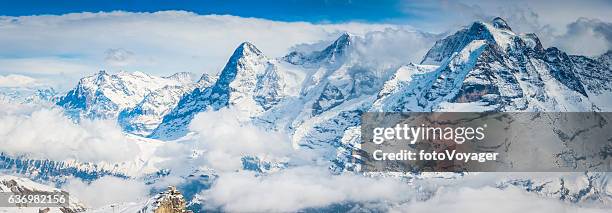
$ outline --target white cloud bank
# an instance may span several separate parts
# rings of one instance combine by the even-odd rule
[[[217,207],[229,212],[292,212],[306,208],[319,208],[338,203],[347,202],[374,202],[378,201],[397,202],[410,199],[414,194],[411,186],[396,179],[386,178],[379,179],[369,178],[353,174],[331,175],[327,169],[323,168],[304,166],[285,170],[266,176],[258,176],[249,172],[228,173],[222,175],[213,185],[211,189],[204,191],[200,195],[203,202],[211,207]]]
[[[16,111],[4,111],[0,113],[0,152],[16,157],[24,156],[31,159],[46,159],[59,161],[74,160],[81,162],[109,162],[113,163],[122,162],[132,159],[140,153],[139,145],[127,139],[115,122],[98,120],[94,121],[84,120],[78,125],[66,117],[60,109],[33,108],[12,103],[4,104],[0,102],[0,105],[11,105],[0,109]]]
[[[198,133],[199,137],[195,138],[194,144],[189,144],[189,149],[204,150],[205,152],[201,157],[202,163],[220,172],[236,171],[242,169],[242,163],[241,158],[245,156],[255,156],[271,160],[277,160],[286,159],[295,152],[290,145],[290,140],[287,134],[275,131],[267,131],[251,124],[248,122],[240,122],[244,117],[239,110],[224,108],[218,111],[198,113],[190,124],[190,130]]]
[[[394,25],[353,23],[337,24],[314,24],[303,22],[284,22],[253,18],[245,18],[223,15],[202,15],[181,11],[165,11],[151,13],[113,12],[89,13],[77,13],[61,15],[50,15],[11,17],[0,17],[0,68],[0,73],[68,74],[81,76],[95,72],[100,69],[115,71],[123,70],[148,72],[152,74],[165,75],[177,72],[188,71],[196,73],[217,73],[225,64],[235,48],[244,41],[251,41],[266,54],[272,57],[283,56],[292,45],[332,39],[345,31],[360,34],[370,31],[398,27]]]
[[[324,207],[332,204],[344,202],[395,201],[406,200],[413,196],[411,186],[396,179],[376,179],[352,174],[332,175],[326,166],[309,166],[299,164],[313,155],[300,150],[293,150],[289,139],[285,133],[262,129],[241,121],[244,117],[239,110],[225,108],[215,112],[204,112],[197,115],[190,125],[190,129],[203,137],[196,137],[194,145],[185,147],[204,150],[199,163],[213,168],[219,176],[210,190],[205,190],[198,195],[207,208],[220,209],[230,212],[291,212],[306,208]],[[258,173],[242,170],[241,156],[264,156],[264,159],[273,161],[283,157],[292,159],[292,163],[288,168],[262,175]],[[179,152],[188,153],[184,150],[180,151],[167,149],[168,155]],[[309,164],[317,165],[313,160]]]
[[[598,19],[579,18],[579,19],[571,23],[567,27],[567,32],[564,34],[557,37],[556,38],[554,45],[562,49],[575,54],[586,55],[598,55],[598,53],[604,53],[609,50],[612,50],[612,23],[602,21]]]
[[[267,175],[257,175],[247,172],[229,173],[220,176],[211,189],[201,192],[198,198],[209,208],[217,208],[230,212],[293,212],[309,208],[326,208],[333,204],[354,203],[360,203],[362,207],[373,211],[406,212],[498,212],[502,213],[523,212],[528,213],[535,212],[607,212],[607,205],[584,205],[565,202],[553,197],[547,197],[515,187],[510,187],[503,189],[492,187],[504,176],[497,174],[487,174],[485,178],[477,177],[473,180],[430,179],[419,180],[411,183],[401,182],[401,179],[389,178],[369,178],[353,174],[331,175],[325,168],[315,167],[298,167]],[[439,185],[440,181],[448,183]],[[358,205],[356,211],[360,211]]]
[[[117,178],[118,177],[106,176],[89,183],[83,182],[79,179],[73,178],[68,179],[66,183],[61,189],[68,191],[71,195],[79,199],[79,201],[91,208],[98,208],[110,204],[114,204],[135,201],[141,199],[148,198],[149,194],[149,187],[142,182],[134,180]]]
[[[315,161],[308,160],[314,155],[302,150],[293,150],[289,139],[285,133],[269,130],[265,130],[241,121],[244,117],[239,110],[225,108],[215,112],[204,112],[197,115],[191,123],[190,129],[198,134],[190,140],[184,143],[167,144],[165,148],[159,150],[161,156],[175,156],[179,153],[192,153],[191,149],[203,151],[195,159],[175,157],[169,165],[175,176],[181,171],[190,171],[189,168],[204,166],[214,169],[219,176],[210,189],[202,191],[198,196],[198,200],[202,201],[206,208],[219,209],[230,212],[291,212],[306,208],[316,208],[344,202],[376,202],[381,201],[396,202],[409,199],[414,196],[412,186],[404,183],[397,179],[385,178],[377,179],[352,174],[332,175],[327,168],[327,164],[318,165]],[[259,173],[243,170],[241,160],[242,156],[263,156],[263,159],[274,161],[280,158],[291,158],[289,168],[269,172]],[[163,183],[169,183],[174,180],[168,180]],[[303,165],[304,161],[311,165]]]

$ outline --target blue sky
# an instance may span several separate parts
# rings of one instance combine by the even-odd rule
[[[58,15],[67,13],[86,12],[113,11],[117,10],[135,12],[152,12],[166,10],[185,10],[200,14],[226,14],[244,17],[252,17],[283,21],[304,21],[317,23],[322,22],[342,22],[359,20],[365,22],[388,22],[412,18],[409,14],[403,12],[401,6],[403,2],[395,0],[290,0],[283,1],[263,0],[237,0],[233,1],[221,0],[181,0],[177,1],[169,0],[112,0],[98,1],[86,0],[82,1],[68,0],[32,0],[10,1],[1,0],[0,15],[16,16],[50,14]]]

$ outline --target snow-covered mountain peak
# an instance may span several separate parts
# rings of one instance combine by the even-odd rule
[[[125,72],[119,72],[114,74],[110,74],[105,71],[101,71],[93,75],[82,78],[74,89],[70,90],[65,96],[61,97],[57,104],[75,113],[75,116],[82,115],[89,118],[108,118],[115,117],[120,110],[136,106],[146,95],[165,86],[180,86],[185,84],[184,79],[177,79],[152,76],[141,72],[135,72],[131,73]]]
[[[495,18],[492,23],[475,22],[469,27],[460,30],[454,34],[436,42],[432,48],[427,53],[420,64],[440,65],[444,63],[444,60],[449,59],[453,53],[458,53],[471,42],[475,40],[484,40],[493,45],[498,47],[502,51],[506,51],[514,41],[517,36],[511,29],[504,20],[500,18]]]
[[[149,76],[149,75],[143,72],[139,71],[133,71],[135,72],[131,72],[132,75],[137,76],[142,76],[144,77]],[[120,71],[122,72],[118,72],[121,73],[129,74],[131,73],[126,71]]]
[[[255,86],[254,83],[256,80],[258,72],[263,69],[268,63],[269,59],[258,49],[252,44],[248,42],[242,42],[236,49],[220,74],[219,79],[216,83],[221,87],[225,87],[230,86],[237,90],[250,90]]]
[[[525,34],[517,35],[500,19],[495,19],[493,24],[478,22],[474,23],[470,28],[462,30],[436,43],[423,60],[432,64],[440,64],[439,74],[436,81],[447,82],[447,84],[438,85],[434,83],[431,90],[419,102],[424,106],[428,104],[440,105],[430,110],[455,111],[468,105],[495,110],[530,111],[582,111],[596,109],[583,82],[588,78],[605,88],[605,84],[601,82],[604,78],[602,74],[583,76],[583,70],[600,67],[590,61],[579,57],[572,57],[555,47],[544,49],[538,37],[534,34]],[[468,57],[463,57],[463,52],[471,46],[475,41],[479,41],[482,51],[475,52]],[[446,85],[456,85],[441,90]],[[601,90],[592,86],[591,90]]]
[[[474,29],[483,30],[484,33],[488,33],[491,38],[487,39],[489,42],[499,46],[502,51],[506,51],[510,46],[513,41],[517,35],[513,32],[509,25],[502,18],[496,17],[489,23],[481,22],[477,22],[472,25]]]
[[[233,56],[241,57],[245,57],[253,55],[254,56],[262,56],[263,54],[255,45],[249,42],[243,42],[238,46],[234,52]]]
[[[252,72],[249,74],[249,70],[253,70],[252,67],[260,66],[266,61],[268,61],[267,57],[263,55],[263,53],[252,44],[248,42],[243,42],[235,49],[232,55],[219,75],[218,83],[225,85],[227,85],[240,75],[247,75],[253,74]],[[207,81],[211,80],[210,76],[202,76],[201,80],[203,79]]]
[[[350,35],[352,34],[347,33],[343,33],[339,38],[334,41],[334,43],[333,43],[321,52],[321,57],[325,56],[326,59],[330,62],[334,62],[338,60],[347,54],[348,50],[353,42],[353,36]]]
[[[493,26],[498,29],[510,30],[510,31],[512,30],[509,26],[505,20],[500,17],[495,17],[492,21]]]
[[[295,65],[306,65],[313,64],[318,65],[322,63],[329,64],[340,64],[348,56],[351,47],[354,42],[355,37],[349,33],[346,32],[342,34],[334,41],[328,46],[322,50],[319,51],[307,52],[294,51],[283,57],[283,60]]]
[[[197,77],[194,73],[188,72],[178,72],[180,73],[176,73],[169,76],[163,77],[163,78],[180,82],[183,84],[188,84],[196,82]]]
[[[533,49],[534,50],[538,52],[542,52],[544,49],[539,38],[538,38],[536,34],[532,33],[528,33],[524,34],[521,34],[520,37],[525,44],[527,48]]]
[[[186,134],[187,126],[195,114],[203,111],[212,110],[217,110],[221,108],[230,106],[235,107],[250,116],[254,116],[267,110],[278,103],[292,91],[296,89],[291,86],[288,79],[295,78],[295,73],[290,73],[279,66],[279,62],[268,58],[251,43],[245,42],[238,46],[219,75],[218,80],[209,86],[200,86],[183,97],[178,104],[169,114],[164,117],[163,121],[150,137],[157,138],[172,138]],[[203,76],[201,80],[212,82],[213,78],[209,76]]]
[[[342,34],[331,44],[331,45],[326,48],[326,50],[330,50],[329,52],[334,53],[343,53],[352,43],[354,38],[353,37],[350,33],[346,32]],[[324,50],[324,52],[327,52],[327,51]]]

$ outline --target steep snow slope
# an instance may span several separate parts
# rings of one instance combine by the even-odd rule
[[[587,90],[580,70],[587,69],[575,64],[576,60],[555,48],[544,49],[535,34],[515,34],[503,19],[497,18],[490,23],[478,22],[436,43],[423,59],[423,63],[430,63],[436,65],[407,65],[399,69],[360,63],[364,56],[355,54],[354,40],[359,38],[345,33],[323,50],[310,52],[292,52],[280,59],[269,59],[253,48],[244,48],[244,44],[237,49],[219,77],[219,81],[209,88],[196,90],[186,96],[165,119],[153,134],[154,138],[165,138],[168,134],[175,138],[186,133],[188,124],[195,113],[230,106],[246,112],[245,121],[252,120],[262,127],[283,130],[292,134],[294,147],[337,147],[344,131],[350,126],[359,125],[359,115],[366,111],[482,111],[597,111],[602,110],[587,95],[592,89]],[[278,88],[288,88],[281,85],[291,85],[291,93]],[[268,94],[265,99],[258,98],[261,93]],[[278,78],[284,74],[294,78]],[[295,79],[292,83],[287,79]]]
[[[382,90],[378,94],[375,102],[374,102],[370,111],[385,112],[405,112],[414,111],[420,109],[415,98],[421,96],[423,91],[423,87],[432,79],[438,66],[432,65],[422,65],[410,64],[401,67],[396,71],[390,80],[386,81]]]
[[[532,34],[515,34],[511,29],[502,19],[496,17],[491,24],[487,23],[477,22],[471,26],[437,42],[423,59],[423,63],[428,63],[441,65],[436,72],[431,74],[426,84],[419,86],[421,91],[417,91],[418,95],[413,95],[402,103],[387,102],[388,105],[411,105],[412,109],[402,109],[412,111],[461,111],[480,110],[515,111],[585,111],[600,110],[589,98],[579,75],[579,68],[568,55],[555,48],[544,49],[536,35]],[[385,104],[379,100],[376,108],[380,109]]]
[[[610,106],[612,102],[597,98],[610,95],[609,68],[596,60],[577,56],[569,56],[555,48],[544,49],[535,34],[517,35],[499,19],[495,19],[493,24],[477,22],[470,27],[460,31],[436,43],[425,57],[424,62],[436,62],[440,67],[421,65],[408,65],[398,69],[392,78],[386,82],[369,111],[391,112],[424,111],[551,111],[600,111]],[[340,135],[336,160],[332,168],[342,170],[353,170],[352,150],[359,149],[359,128],[357,124]]]
[[[324,150],[332,147],[333,141],[337,141],[347,127],[357,124],[360,113],[367,109],[380,89],[391,74],[392,68],[363,63],[363,56],[356,53],[355,39],[360,39],[346,32],[323,50],[306,53],[293,52],[283,58],[284,61],[298,67],[310,76],[304,80],[300,94],[300,98],[290,101],[279,107],[298,109],[292,113],[282,112],[290,117],[286,122],[269,121],[283,126],[277,127],[292,132],[293,148],[298,148],[302,146]],[[273,111],[266,116],[262,116],[262,120],[274,117]]]
[[[468,28],[463,29],[448,37],[436,42],[432,48],[427,53],[421,62],[423,64],[439,65],[443,63],[445,59],[450,58],[452,54],[456,53],[460,51],[471,42],[475,40],[484,40],[493,43],[499,44],[504,51],[512,40],[510,39],[516,35],[502,18],[494,18],[493,23],[475,22]]]
[[[216,79],[205,74],[204,74],[197,83],[191,83],[191,77],[187,80],[182,80],[184,81],[183,85],[168,85],[151,92],[144,97],[135,107],[125,109],[119,113],[118,118],[119,123],[125,131],[142,136],[148,136],[162,121],[164,116],[169,113],[172,109],[176,107],[181,98],[187,93],[191,92],[196,88],[205,88],[211,86]],[[173,75],[168,78],[171,79],[180,73]]]
[[[208,87],[197,88],[183,97],[178,104],[164,119],[150,137],[157,138],[176,138],[186,134],[188,126],[196,113],[209,110],[217,110],[223,107],[232,106],[244,112],[247,118],[255,116],[277,104],[285,97],[296,93],[296,82],[300,82],[299,75],[280,69],[276,61],[269,59],[251,43],[244,42],[234,52],[214,84]]]

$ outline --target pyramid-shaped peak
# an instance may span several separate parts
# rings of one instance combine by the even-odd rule
[[[354,35],[348,32],[344,32],[340,35],[339,40],[340,38],[345,39],[352,39],[350,38],[354,37]]]
[[[347,32],[344,32],[344,33],[340,35],[341,36],[337,38],[332,45],[337,48],[349,46],[350,45],[352,41],[353,35]]]
[[[241,55],[248,55],[250,54],[261,55],[262,53],[256,46],[249,42],[244,42],[239,45],[234,53],[234,54],[238,53]]]
[[[303,52],[299,50],[291,52],[282,59],[292,64],[316,63],[327,62],[336,62],[339,60],[343,59],[349,50],[354,40],[355,36],[347,32],[343,32],[336,40],[334,40],[331,44],[327,46],[322,50],[309,52],[307,51]]]
[[[500,29],[512,30],[509,26],[505,20],[500,17],[495,17],[492,21],[492,23],[495,28]]]
[[[353,36],[346,32],[339,37],[329,46],[322,51],[320,52],[319,59],[323,59],[324,58],[328,60],[335,61],[339,57],[343,56],[346,54],[347,50],[351,45],[352,44]]]

